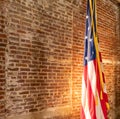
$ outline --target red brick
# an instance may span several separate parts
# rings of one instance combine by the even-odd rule
[[[52,107],[56,108],[57,107],[68,106],[72,105],[71,114],[63,116],[51,117],[51,119],[80,119],[81,83],[83,68],[84,35],[85,29],[86,4],[86,0],[79,1],[77,0],[54,1],[56,0],[50,1],[45,0],[42,2],[38,2],[38,0],[30,1],[10,0],[5,1],[0,1],[0,87],[0,115],[2,119],[6,116],[19,115],[24,113],[41,112]],[[119,117],[120,101],[120,91],[119,93],[120,83],[119,79],[120,77],[120,70],[119,66],[120,52],[119,32],[120,28],[118,27],[119,21],[119,8],[117,4],[112,0],[104,1],[106,0],[97,0],[98,20],[98,32],[100,43],[101,50],[103,58],[111,61],[111,63],[104,63],[105,70],[105,74],[110,105],[111,109],[108,117],[115,118]],[[11,103],[4,103],[8,101]],[[116,117],[113,117],[115,113]]]

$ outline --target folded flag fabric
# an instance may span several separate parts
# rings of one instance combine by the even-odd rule
[[[84,48],[84,68],[82,80],[82,89],[81,108],[81,119],[107,119],[107,115],[109,107],[108,101],[108,97],[107,95],[105,81],[104,74],[103,70],[101,53],[99,48],[99,44],[97,32],[97,28],[96,13],[96,0],[87,0],[87,6],[86,25],[85,41]]]

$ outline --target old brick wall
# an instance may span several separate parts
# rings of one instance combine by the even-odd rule
[[[7,37],[5,30],[6,21],[5,17],[6,19],[5,10],[5,5],[3,1],[1,0],[0,3],[0,119],[3,119],[5,115],[5,53],[6,49]]]
[[[26,1],[22,0],[12,0],[8,2],[7,15],[8,25],[7,23],[8,34],[7,32],[8,39],[7,50],[8,48],[7,57],[7,69],[6,73],[7,77],[6,86],[7,86],[6,99],[7,99],[6,106],[6,114],[8,118],[24,118],[20,116],[16,117],[19,114],[24,114],[28,113],[28,114],[25,118],[29,119],[30,118],[34,119],[42,118],[46,119],[47,118],[54,118],[52,117],[58,118],[61,114],[61,117],[67,118],[71,114],[72,102],[72,95],[71,91],[72,87],[71,85],[72,75],[72,35],[73,31],[72,26],[72,7],[68,1],[64,2],[51,0],[45,1],[47,0],[35,0],[37,1],[29,0]],[[31,112],[39,112],[38,114],[36,113],[32,115]],[[29,112],[31,114],[29,117]]]
[[[0,74],[1,78],[0,85],[2,85],[0,89],[0,101],[1,119],[5,118],[8,119],[80,119],[80,109],[81,87],[81,79],[83,67],[83,59],[84,37],[85,26],[86,6],[86,0],[8,0],[1,2],[0,9],[0,28],[1,26],[0,33]],[[120,92],[119,94],[120,86],[120,73],[120,55],[119,30],[120,30],[118,26],[119,22],[119,8],[117,4],[112,2],[109,0],[97,0],[98,20],[98,31],[101,49],[103,57],[104,68],[110,104],[111,108],[109,114],[110,119],[115,119],[119,117],[120,107]]]
[[[118,35],[117,33],[118,36],[117,47],[118,48],[115,53],[116,55],[115,54],[115,59],[118,61],[115,66],[115,72],[114,70],[115,76],[115,109],[116,113],[115,114],[117,119],[119,119],[120,117],[120,73],[119,75],[120,71],[120,59],[119,61],[120,57],[120,41],[119,43],[120,37],[120,3],[119,6],[119,16],[118,17],[119,21],[116,23],[118,24],[117,29],[118,33],[117,31]]]

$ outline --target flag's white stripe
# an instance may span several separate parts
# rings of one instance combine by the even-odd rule
[[[96,85],[96,76],[95,69],[93,61],[89,61],[88,64],[88,74],[91,85],[92,91],[94,95],[94,96],[96,100],[96,95],[98,97],[97,100],[98,104],[96,106],[96,115],[97,119],[104,119],[104,116],[100,101],[97,88]]]
[[[93,94],[94,94],[94,98],[96,95],[96,75],[94,66],[93,61],[89,61],[88,64],[88,75],[90,82]]]
[[[82,79],[82,105],[85,115],[86,119],[91,119],[90,112],[89,112],[88,99],[86,87],[84,79],[84,76]]]

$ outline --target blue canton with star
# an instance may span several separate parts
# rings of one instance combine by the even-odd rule
[[[84,58],[84,65],[87,65],[88,62],[92,60],[96,59],[96,52],[94,43],[94,39],[92,38],[94,38],[93,33],[93,29],[91,27],[91,17],[90,12],[89,3],[88,1],[87,9],[86,24],[86,30],[85,43]],[[95,25],[97,24],[95,23],[94,23]]]

